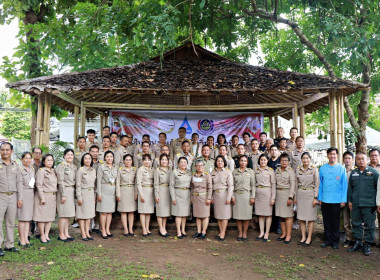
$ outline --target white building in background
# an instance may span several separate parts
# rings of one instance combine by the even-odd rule
[[[73,143],[74,139],[74,116],[69,116],[65,118],[64,118],[60,121],[59,128],[59,140],[61,141]],[[96,132],[96,139],[99,140],[100,138],[101,133],[100,122],[100,118],[99,117],[90,120],[86,120],[85,131],[89,129],[94,129]],[[81,128],[79,123],[79,131],[81,131]]]

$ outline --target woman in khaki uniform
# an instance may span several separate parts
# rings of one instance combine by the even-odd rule
[[[32,166],[32,154],[29,152],[24,152],[21,157],[22,162],[21,171],[23,186],[23,203],[22,207],[17,209],[19,239],[19,246],[26,246],[30,243],[28,239],[29,230],[30,226],[30,222],[33,217],[34,196],[35,176],[35,172]]]
[[[103,239],[107,239],[113,236],[110,231],[110,227],[112,219],[112,213],[114,213],[116,208],[116,180],[118,169],[117,165],[114,164],[114,155],[112,151],[106,151],[104,155],[105,163],[101,164],[97,170],[97,187],[96,191],[97,195],[97,200],[96,211],[100,213],[100,223],[102,234]]]
[[[273,204],[275,204],[276,190],[276,181],[275,174],[272,168],[268,167],[268,163],[269,159],[267,154],[260,154],[258,161],[259,167],[255,171],[256,186],[254,191],[255,207],[255,215],[259,216],[259,221],[260,235],[256,239],[256,241],[263,240],[263,242],[268,242],[270,229],[272,221]]]
[[[169,163],[168,165],[171,171],[172,169],[173,171],[173,161],[170,156],[170,149],[168,145],[162,145],[161,148],[161,154],[165,154],[168,155],[169,159]],[[160,158],[159,156],[155,158],[153,165],[154,168],[158,168],[160,165]]]
[[[45,154],[41,161],[41,168],[37,171],[36,178],[36,186],[37,190],[35,194],[34,203],[33,220],[38,222],[38,227],[41,235],[40,239],[42,243],[50,242],[49,235],[50,230],[52,222],[55,220],[56,210],[56,204],[57,182],[58,182],[56,173],[53,167],[54,165],[54,160],[53,155],[49,154]]]
[[[293,200],[295,193],[295,174],[294,170],[290,166],[290,156],[286,153],[282,153],[279,158],[281,166],[280,168],[277,168],[275,173],[277,186],[276,191],[276,197],[275,208],[276,216],[280,217],[280,222],[282,234],[277,240],[282,241],[286,244],[289,244],[291,241],[291,235],[293,220]]]
[[[69,218],[75,217],[75,201],[74,197],[75,179],[77,168],[73,163],[74,157],[74,151],[71,149],[66,149],[64,152],[64,161],[56,169],[58,181],[57,204],[57,210],[59,218],[58,226],[59,232],[58,240],[65,242],[71,241],[75,240],[69,235]]]
[[[224,241],[228,222],[232,215],[231,200],[233,193],[234,186],[233,185],[233,178],[232,174],[230,170],[226,169],[227,163],[225,157],[218,155],[215,161],[215,169],[211,173],[213,188],[214,217],[218,220],[218,225],[220,233],[216,237],[218,241]]]
[[[80,228],[83,241],[94,240],[89,233],[90,229],[90,225],[91,219],[95,217],[95,193],[96,175],[96,171],[93,165],[93,158],[89,153],[85,153],[81,160],[81,166],[78,170],[76,174],[76,217],[78,220]]]
[[[160,165],[154,172],[154,190],[156,206],[156,212],[157,220],[159,227],[159,232],[162,237],[166,237],[171,236],[167,232],[166,227],[167,219],[171,214],[171,204],[169,187],[171,170],[168,165],[170,160],[168,154],[161,154],[160,158]]]
[[[152,167],[152,157],[148,154],[143,154],[142,159],[143,165],[137,170],[136,179],[136,186],[139,198],[138,203],[138,212],[140,215],[140,220],[142,227],[143,233],[143,237],[151,236],[153,235],[150,231],[150,222],[151,214],[154,213],[154,190],[153,188],[154,170]]]
[[[297,205],[297,217],[300,221],[300,225],[302,237],[300,242],[297,244],[301,245],[308,246],[312,243],[312,235],[314,226],[314,222],[317,218],[317,210],[315,206],[318,202],[318,198],[319,186],[320,182],[318,168],[311,165],[311,157],[308,152],[304,152],[301,157],[302,162],[302,166],[299,166],[296,171],[296,198],[293,204]],[[306,222],[308,222],[308,234],[306,239]]]
[[[172,215],[176,216],[175,220],[177,232],[177,238],[182,239],[187,236],[185,229],[186,223],[186,217],[190,215],[190,193],[191,173],[188,169],[188,160],[184,157],[180,157],[178,161],[178,169],[173,170],[170,177],[170,192],[172,203]]]
[[[210,174],[204,171],[204,162],[201,160],[195,160],[195,170],[196,170],[193,174],[191,181],[191,201],[193,205],[193,216],[196,217],[197,233],[192,236],[194,238],[206,239],[206,232],[208,227],[210,212],[210,207],[212,196],[212,182]]]
[[[216,158],[219,154],[219,149],[221,146],[225,146],[227,151],[227,156],[230,156],[231,153],[230,148],[227,142],[226,137],[224,134],[218,134],[216,143],[217,142],[215,146],[216,148],[214,152],[211,156],[212,158]],[[230,170],[232,170],[231,168]]]
[[[124,231],[124,236],[134,236],[133,228],[134,222],[134,213],[137,209],[137,194],[135,182],[137,169],[133,165],[133,157],[130,153],[123,156],[123,160],[124,166],[119,167],[116,182],[116,198],[118,202],[118,206],[117,210],[121,213],[121,220],[123,225]]]
[[[255,174],[253,170],[247,167],[248,162],[248,158],[245,154],[239,157],[239,168],[235,169],[232,173],[234,181],[234,192],[232,197],[233,213],[233,218],[236,219],[238,230],[238,234],[237,241],[247,241],[247,235],[249,223],[252,218],[253,207],[255,194]]]

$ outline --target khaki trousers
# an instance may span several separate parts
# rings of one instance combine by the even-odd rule
[[[6,231],[5,245],[4,243],[5,248],[10,248],[14,247],[14,234],[15,222],[17,214],[17,194],[13,193],[12,195],[8,195],[0,193],[0,226],[1,224],[0,232],[0,249],[5,238],[4,237],[2,226],[5,218],[5,233]]]

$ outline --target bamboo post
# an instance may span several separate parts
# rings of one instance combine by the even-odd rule
[[[79,129],[79,108],[80,107],[76,106],[74,108],[74,142],[73,140],[74,144],[74,147],[77,148],[78,131]]]
[[[109,119],[108,115],[105,115],[105,121],[104,126],[109,126]]]
[[[49,93],[45,93],[45,101],[44,110],[43,123],[44,121],[43,128],[43,140],[42,144],[47,147],[49,148],[50,136],[50,126],[51,106],[51,94]]]
[[[43,123],[42,125],[43,119],[43,95],[41,94],[39,95],[38,96],[37,114],[36,133],[36,144],[37,146],[41,146],[42,142],[42,132],[41,134]]]
[[[341,96],[340,101],[341,105],[340,106],[341,110],[340,115],[341,113],[342,128],[342,132],[341,136],[342,140],[342,152],[346,150],[345,145],[345,128],[344,123],[345,125],[344,118],[344,96],[343,92],[341,92]]]
[[[337,118],[337,146],[338,150],[342,153],[343,152],[342,147],[342,134],[343,124],[341,118],[341,103],[340,101],[341,97],[341,93],[339,92],[336,93],[337,105],[336,110],[338,111],[336,112]]]
[[[86,108],[83,104],[83,100],[81,103],[81,113],[80,111],[81,115],[81,136],[85,136],[85,132],[86,116]]]
[[[269,132],[269,136],[270,138],[274,138],[274,131],[273,120],[273,116],[269,116],[269,125],[270,127]]]
[[[293,106],[292,111],[293,126],[299,128],[298,121],[298,104],[295,102]]]
[[[105,118],[104,116],[100,116],[100,137],[103,138],[103,128],[105,125]]]
[[[302,136],[305,140],[306,136],[306,132],[305,117],[305,107],[301,107],[299,110],[300,114],[300,136]]]
[[[335,92],[330,92],[329,97],[329,103],[330,123],[330,139],[331,147],[337,147],[337,125],[336,106],[336,96]]]
[[[272,139],[273,138],[277,137],[276,133],[277,133],[279,126],[279,116],[275,116],[274,119],[274,128],[273,135]]]

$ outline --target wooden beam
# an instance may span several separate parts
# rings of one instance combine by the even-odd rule
[[[302,107],[299,109],[300,115],[300,136],[302,136],[305,140],[306,138],[306,132],[305,115],[305,109],[306,108]]]
[[[274,103],[252,104],[240,104],[218,105],[172,105],[150,104],[124,104],[114,103],[92,102],[83,102],[85,107],[108,108],[116,109],[135,110],[161,110],[184,111],[195,111],[199,110],[208,111],[219,111],[251,110],[255,110],[275,108],[293,108],[295,103],[282,103],[278,104]]]
[[[298,121],[298,107],[297,103],[294,103],[294,108],[293,106],[292,112],[293,126],[299,128]]]
[[[51,106],[51,94],[49,93],[45,93],[44,115],[43,118],[43,131],[42,136],[43,134],[42,140],[43,138],[42,143],[44,146],[49,148],[50,136],[50,126]]]
[[[43,104],[43,100],[44,96],[42,95],[38,95],[37,115],[36,128],[36,144],[37,146],[41,146],[42,142],[42,138],[43,122],[43,109],[44,111]]]
[[[54,90],[50,93],[53,94],[55,96],[60,98],[65,101],[72,104],[72,105],[80,107],[81,106],[80,101],[77,100],[71,97],[65,93],[60,91]],[[88,110],[93,113],[97,115],[104,115],[104,113],[100,111],[95,109],[91,109],[89,108]]]
[[[274,131],[273,120],[273,116],[271,116],[273,115],[269,116],[269,127],[270,125],[269,133],[269,137],[273,139],[274,137]]]
[[[76,106],[74,108],[74,139],[73,143],[74,141],[74,147],[77,148],[78,131],[79,129],[79,108],[80,107]]]
[[[81,136],[85,136],[85,132],[86,118],[86,107],[82,104],[85,102],[81,102],[81,106],[80,110],[81,116]]]

